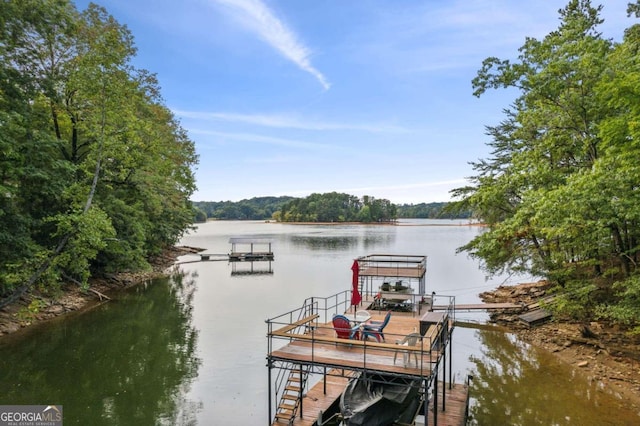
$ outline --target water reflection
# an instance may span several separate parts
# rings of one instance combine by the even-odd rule
[[[511,334],[493,330],[477,330],[476,335],[483,344],[480,356],[471,356],[470,359],[474,366],[471,394],[474,401],[471,410],[473,424],[482,425],[614,425],[638,424],[640,417],[630,409],[623,407],[619,401],[597,388],[597,383],[588,380],[582,375],[560,363],[553,355],[530,346],[518,340]],[[616,416],[612,416],[609,410],[594,410],[594,407],[615,407]]]
[[[237,277],[241,276],[262,275],[273,275],[274,271],[272,265],[273,261],[254,261],[234,262],[230,262],[232,266],[231,276]]]
[[[198,333],[191,323],[194,288],[193,279],[176,274],[172,278],[154,281],[152,285],[138,287],[115,303],[109,303],[76,317],[34,328],[27,333],[3,339],[0,346],[0,356],[4,366],[0,372],[1,393],[0,404],[63,404],[65,424],[120,425],[163,424],[196,424],[196,414],[202,404],[185,399],[191,383],[197,377],[200,361],[196,356]]]
[[[335,235],[318,234],[316,235],[292,235],[291,238],[292,245],[311,250],[325,250],[334,251],[351,249],[356,248],[361,244],[364,248],[390,243],[393,239],[393,234],[379,235],[343,235],[339,236]]]

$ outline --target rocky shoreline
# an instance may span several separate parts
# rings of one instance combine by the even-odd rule
[[[587,323],[579,323],[565,319],[552,318],[548,321],[539,325],[529,326],[518,318],[519,312],[497,312],[490,315],[491,322],[501,325],[524,341],[534,346],[542,348],[552,353],[564,362],[574,366],[579,373],[585,375],[589,381],[593,381],[602,389],[624,401],[635,410],[640,411],[640,337],[630,335],[616,326],[612,326],[604,322],[594,321]],[[480,298],[487,303],[515,303],[523,305],[529,305],[548,296],[551,285],[544,281],[533,283],[527,283],[511,286],[501,286],[492,291],[481,293]]]
[[[0,336],[11,334],[19,331],[33,324],[39,323],[74,312],[90,309],[109,300],[109,295],[153,279],[166,275],[179,256],[189,253],[198,253],[200,249],[181,246],[166,249],[161,255],[149,260],[152,267],[150,271],[135,273],[123,273],[104,278],[90,279],[90,291],[84,291],[75,282],[67,282],[61,287],[62,294],[56,297],[44,294],[35,290],[23,296],[18,302],[0,309]]]

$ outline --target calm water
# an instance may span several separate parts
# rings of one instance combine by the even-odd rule
[[[199,226],[196,232],[185,237],[181,244],[203,248],[209,253],[229,253],[229,237],[249,236],[273,239],[274,262],[255,262],[253,271],[270,273],[246,274],[250,264],[231,265],[227,262],[188,262],[200,258],[192,255],[183,256],[170,279],[158,280],[120,295],[118,299],[81,314],[0,339],[0,404],[63,404],[65,425],[268,425],[267,410],[266,326],[263,320],[298,307],[308,296],[324,297],[350,288],[352,260],[359,256],[376,253],[427,255],[427,291],[456,296],[456,303],[478,302],[477,294],[503,283],[518,283],[527,277],[500,277],[487,281],[475,262],[463,254],[456,255],[455,250],[483,230],[449,221],[411,221],[399,226],[337,226],[287,225],[258,222],[211,222]],[[472,411],[477,425],[611,425],[639,424],[640,417],[623,407],[547,354],[538,352],[505,333],[477,328],[456,327],[453,337],[455,381],[462,382],[468,373],[474,374]],[[486,320],[484,314],[457,314],[457,319]]]

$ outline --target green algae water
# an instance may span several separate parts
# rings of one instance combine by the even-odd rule
[[[628,408],[620,401],[600,388],[596,382],[589,380],[578,371],[559,362],[551,353],[538,349],[520,341],[514,336],[504,332],[485,329],[480,329],[473,331],[479,346],[469,358],[473,366],[470,370],[473,377],[471,391],[474,401],[470,411],[472,416],[471,424],[484,425],[578,425],[583,426],[620,425],[635,425],[640,424],[639,414]]]
[[[193,424],[197,408],[184,399],[191,383],[197,376],[200,363],[196,353],[198,331],[191,324],[190,289],[174,279],[170,285],[170,280],[156,280],[152,285],[139,287],[111,302],[79,315],[54,321],[19,334],[0,339],[0,357],[3,366],[0,376],[2,385],[1,404],[30,404],[34,401],[64,405],[64,425],[116,425]]]
[[[457,304],[478,302],[477,294],[501,284],[521,282],[523,277],[485,279],[476,262],[454,251],[482,231],[476,227],[449,221],[410,221],[401,226],[327,226],[270,224],[262,222],[215,222],[199,225],[197,231],[185,237],[180,243],[205,249],[207,253],[229,253],[229,237],[248,236],[273,239],[274,262],[235,266],[226,262],[202,262],[194,255],[183,256],[169,278],[156,280],[115,296],[114,301],[0,339],[0,404],[63,404],[65,425],[269,425],[266,356],[266,319],[300,306],[306,297],[327,296],[349,288],[353,258],[374,253],[415,254],[427,256],[427,291],[456,296]],[[453,369],[455,382],[461,382],[471,373],[474,377],[471,388],[473,425],[640,425],[638,414],[582,377],[576,370],[557,361],[551,354],[539,352],[506,333],[481,327],[456,327],[453,336]],[[458,314],[457,320],[485,321],[486,314]]]

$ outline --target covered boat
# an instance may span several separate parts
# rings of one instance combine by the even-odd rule
[[[340,398],[340,408],[343,425],[354,426],[358,425],[379,426],[391,425],[397,422],[407,422],[415,416],[420,404],[419,392],[421,380],[406,381],[396,377],[379,375],[364,375],[357,378],[351,379]]]

